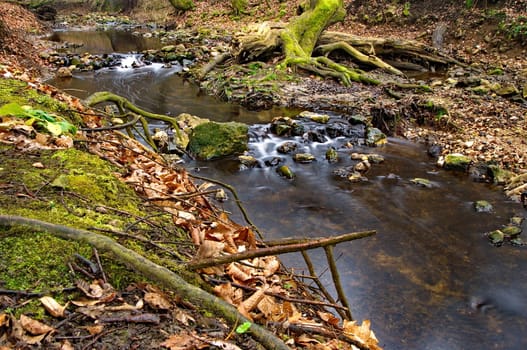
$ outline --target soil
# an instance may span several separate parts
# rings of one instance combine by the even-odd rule
[[[383,92],[383,87],[361,86],[343,87],[337,81],[325,80],[298,72],[300,81],[283,87],[280,103],[294,107],[333,106],[340,104],[351,110],[363,109],[378,117],[380,126],[385,125],[383,132],[441,147],[438,156],[454,153],[464,153],[477,162],[494,163],[516,175],[527,173],[527,105],[524,98],[514,99],[491,92],[477,93],[471,85],[459,87],[453,81],[477,80],[479,86],[484,79],[489,84],[513,84],[520,89],[527,85],[527,68],[525,38],[510,39],[503,30],[502,14],[510,20],[527,15],[527,0],[477,2],[477,7],[466,9],[464,1],[427,0],[423,1],[410,1],[405,13],[404,4],[392,5],[393,1],[345,1],[348,14],[344,22],[335,25],[330,29],[365,36],[392,37],[418,40],[432,46],[434,33],[443,23],[447,28],[441,42],[441,50],[466,64],[466,67],[454,67],[447,75],[451,82],[443,76],[439,79],[430,74],[409,81],[425,83],[433,87],[433,93],[399,91],[401,99],[390,99]],[[108,348],[108,344],[117,345],[121,348],[151,348],[168,339],[172,339],[172,344],[166,348],[199,348],[212,347],[211,340],[233,336],[238,343],[246,343],[246,348],[257,348],[243,332],[232,335],[232,330],[217,318],[205,316],[173,295],[167,295],[156,287],[144,284],[134,284],[120,295],[119,306],[125,302],[130,306],[147,293],[170,301],[170,307],[161,307],[153,303],[142,321],[137,322],[129,317],[107,321],[113,325],[103,330],[94,330],[91,336],[83,339],[77,330],[87,325],[75,319],[66,319],[67,326],[60,329],[63,333],[53,345],[57,348],[67,349],[74,345],[83,348]],[[0,2],[0,72],[4,77],[15,76],[30,82],[35,82],[51,69],[39,54],[47,45],[37,39],[39,34],[49,30],[49,26],[38,20],[27,10],[10,3]],[[209,28],[221,28],[222,32],[233,33],[247,25],[256,18],[287,20],[295,15],[300,1],[290,1],[280,8],[282,2],[269,0],[258,6],[262,2],[250,2],[251,15],[234,16],[226,1],[196,1],[196,10],[181,14],[175,13],[167,5],[151,9],[144,6],[128,15],[145,22],[153,20],[168,27],[199,31]],[[199,333],[206,341],[195,337],[197,324],[202,325]],[[86,13],[85,9],[68,8],[68,12]],[[171,333],[187,334],[179,338],[168,338]],[[431,110],[425,107],[431,100],[436,108]],[[150,327],[152,323],[160,326],[153,333]],[[519,192],[509,192],[513,198],[518,199]],[[0,316],[0,329],[7,324]],[[488,74],[499,68],[500,75]],[[395,118],[401,116],[403,120],[394,124]],[[284,10],[277,16],[277,8]],[[447,113],[436,113],[443,108]]]

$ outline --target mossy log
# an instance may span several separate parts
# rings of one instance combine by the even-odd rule
[[[174,291],[185,300],[203,310],[225,319],[232,327],[247,322],[252,323],[247,333],[267,349],[289,350],[288,346],[265,328],[254,323],[239,313],[234,306],[194,285],[189,283],[178,274],[162,266],[156,264],[134,251],[123,246],[106,236],[87,231],[18,216],[0,215],[0,225],[7,226],[25,226],[37,230],[45,231],[63,239],[80,241],[91,245],[99,250],[108,252],[121,262],[129,266],[153,281],[165,287]]]

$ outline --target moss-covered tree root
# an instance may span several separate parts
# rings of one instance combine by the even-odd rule
[[[115,256],[118,260],[159,284],[176,292],[185,300],[204,310],[223,318],[233,326],[251,321],[240,314],[234,306],[185,281],[180,275],[166,268],[156,264],[130,249],[124,247],[108,237],[88,231],[71,228],[66,226],[53,224],[38,220],[18,216],[0,215],[0,225],[9,226],[21,225],[37,230],[45,231],[64,239],[80,241],[87,243],[102,251],[108,252]],[[288,346],[273,334],[263,327],[253,323],[247,332],[266,349],[289,350]]]

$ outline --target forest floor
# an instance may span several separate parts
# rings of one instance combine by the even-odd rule
[[[394,6],[391,1],[346,1],[348,16],[344,22],[334,25],[331,30],[350,32],[357,35],[414,39],[433,46],[432,35],[443,22],[447,28],[440,46],[444,52],[466,63],[472,70],[462,69],[449,78],[459,80],[473,78],[479,83],[461,88],[429,76],[425,81],[432,86],[436,103],[449,110],[445,119],[431,112],[426,123],[418,123],[414,115],[391,131],[394,135],[441,146],[444,154],[460,152],[477,161],[494,162],[517,175],[525,174],[527,167],[527,109],[525,92],[527,88],[526,32],[527,1],[506,1],[499,7],[485,7],[486,3],[469,9],[460,1],[427,0]],[[101,282],[102,278],[91,280],[84,278],[87,283],[76,283],[77,294],[67,300],[78,307],[75,312],[66,312],[55,304],[50,307],[60,314],[52,323],[52,330],[35,321],[43,316],[32,309],[22,321],[1,312],[7,308],[23,310],[26,303],[36,298],[27,291],[36,285],[25,286],[24,290],[7,290],[0,287],[0,349],[35,348],[43,341],[50,348],[64,349],[79,348],[115,348],[108,345],[139,349],[163,346],[170,349],[214,348],[235,349],[234,343],[245,349],[259,348],[242,329],[235,330],[210,314],[204,314],[175,295],[145,282],[125,284],[134,277],[128,275],[112,288]],[[79,108],[79,101],[39,84],[39,78],[53,70],[38,56],[47,46],[27,33],[45,32],[48,28],[25,10],[11,4],[0,2],[0,16],[4,25],[0,30],[0,73],[4,79],[15,77],[29,82],[29,86]],[[233,16],[231,9],[222,2],[196,1],[196,10],[183,14],[175,13],[168,8],[144,8],[129,15],[139,21],[151,21],[172,27],[201,31],[205,28],[221,28],[223,32],[235,32],[257,18],[287,20],[296,14],[297,1],[283,2],[269,1],[257,7],[250,7],[251,15]],[[361,95],[363,106],[372,109],[381,106],[388,116],[394,111],[400,112],[432,97],[410,92],[398,101],[378,97],[383,88],[359,86],[344,87],[335,81],[323,81],[316,77],[298,72],[302,76],[299,84],[292,89],[284,87],[284,94],[294,92],[297,102],[307,98],[307,105],[338,103],[344,96]],[[317,321],[311,330],[332,326],[343,331],[336,318],[328,314],[304,309],[302,315],[292,303],[284,303],[288,308],[279,310],[292,322],[298,321],[300,331],[275,330],[291,348],[330,349],[349,346],[350,340],[343,344],[329,334],[315,335],[304,330],[309,326],[304,317]],[[18,204],[22,199],[32,198],[49,206],[64,201],[64,192],[55,198],[57,188],[27,188],[26,184],[5,179],[0,182],[3,194],[15,197]],[[38,161],[44,159],[42,167],[52,167],[58,163],[51,156],[49,160],[42,154],[25,156],[2,147],[0,170],[18,166],[14,159],[34,169],[40,168]],[[365,321],[362,328],[354,324],[345,329],[361,338],[364,350],[378,348]],[[485,84],[515,85],[517,99],[498,95],[490,89],[480,92],[473,89]],[[172,181],[179,178],[184,179],[184,186],[193,186],[187,177],[175,173],[162,174],[162,183],[155,186],[177,186]],[[121,214],[111,218],[111,229],[127,214],[141,222],[141,216],[150,218],[156,215],[147,208],[145,212]],[[225,236],[240,235],[241,227],[234,225],[223,226],[223,218],[212,220],[223,228]],[[295,282],[282,276],[279,285],[289,287],[271,291],[267,294],[287,295]],[[70,195],[62,215],[70,217],[71,206],[78,211],[83,201]],[[220,291],[229,297],[247,301],[253,290],[235,291]],[[152,164],[155,160],[139,159],[137,167],[145,171],[164,172]],[[275,309],[278,304],[273,298],[268,304],[269,320],[283,323]],[[108,158],[115,163],[137,161],[121,149],[119,154]],[[105,147],[117,152],[113,138],[109,136],[107,143],[94,151],[103,152]],[[103,256],[103,264],[109,273],[119,269]],[[48,249],[57,242],[46,236],[42,244]],[[196,252],[191,249],[183,249],[182,253],[188,259]],[[2,205],[2,214],[18,210]],[[204,227],[188,225],[189,232]],[[84,246],[77,249],[91,255]],[[86,161],[94,168],[100,165]],[[304,293],[295,298],[308,298]],[[215,226],[206,222],[205,227]]]

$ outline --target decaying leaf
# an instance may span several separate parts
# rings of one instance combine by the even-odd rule
[[[166,298],[163,294],[154,292],[148,292],[144,294],[144,301],[154,309],[156,309],[167,310],[171,308],[171,304]]]
[[[20,319],[20,323],[23,329],[25,330],[29,333],[33,335],[42,335],[54,331],[54,328],[47,325],[43,323],[21,314]]]
[[[344,333],[348,336],[354,337],[362,342],[367,345],[369,349],[374,350],[381,350],[382,348],[378,345],[378,341],[374,333],[370,328],[370,321],[365,319],[359,327],[356,321],[350,321],[344,320],[343,325],[343,329]]]
[[[188,350],[195,349],[199,342],[198,340],[183,331],[182,333],[172,335],[166,340],[159,345],[166,348],[172,350]]]
[[[65,340],[61,343],[60,350],[74,350],[74,348],[72,344],[67,340]]]
[[[192,322],[193,323],[195,323],[196,322],[194,318],[187,313],[185,312],[181,309],[177,309],[177,310],[174,315],[174,318],[181,323],[187,326]]]
[[[88,326],[84,327],[89,333],[91,335],[96,335],[102,333],[102,332],[104,329],[104,325],[100,324],[98,324],[96,325]]]
[[[247,316],[252,310],[256,308],[260,301],[264,298],[265,294],[265,290],[264,289],[260,289],[255,292],[247,299],[242,302],[238,307],[238,309],[243,315]]]
[[[320,318],[324,321],[330,325],[334,326],[338,326],[340,322],[339,318],[335,317],[333,314],[326,312],[318,311],[317,313]]]
[[[215,257],[219,255],[223,250],[225,245],[223,242],[219,242],[208,240],[204,240],[200,246],[196,255],[196,260]]]
[[[44,296],[39,299],[48,313],[49,313],[54,317],[63,317],[65,316],[65,312],[67,305],[65,306],[60,305],[56,300],[51,297],[47,296]]]

